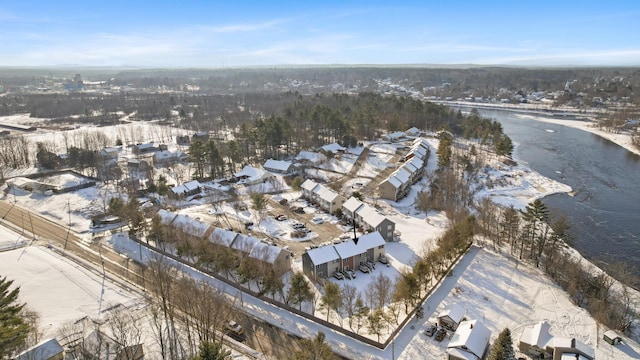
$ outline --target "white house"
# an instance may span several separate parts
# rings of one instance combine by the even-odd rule
[[[322,150],[325,152],[330,152],[334,154],[337,154],[346,152],[347,149],[344,147],[336,143],[331,143],[333,144],[329,144],[322,146]]]
[[[268,159],[263,166],[264,169],[273,173],[287,174],[291,172],[293,168],[292,162],[288,161],[284,161],[278,160]]]
[[[239,180],[238,183],[243,184],[249,185],[261,183],[273,176],[272,174],[262,169],[257,168],[247,165],[239,172],[233,175]]]
[[[470,320],[461,322],[450,341],[446,351],[449,360],[478,360],[483,359],[487,351],[491,332],[487,327],[477,320]]]
[[[327,157],[324,154],[317,152],[302,151],[293,159],[303,165],[317,166],[327,161]]]

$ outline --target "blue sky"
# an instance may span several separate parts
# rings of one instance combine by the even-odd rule
[[[218,67],[261,65],[324,64],[487,64],[564,66],[579,65],[623,65],[640,66],[640,1],[561,1],[430,1],[374,1],[325,0],[309,4],[303,1],[134,1],[94,1],[90,0],[36,1],[0,1],[0,66],[37,66],[60,65],[167,67]]]

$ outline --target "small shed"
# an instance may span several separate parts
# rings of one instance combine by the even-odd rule
[[[613,330],[609,330],[604,333],[603,338],[606,342],[612,345],[617,345],[622,343],[622,338]]]
[[[463,319],[466,311],[462,306],[456,303],[452,305],[447,309],[442,312],[438,317],[438,321],[440,325],[451,330],[455,331],[460,323]]]

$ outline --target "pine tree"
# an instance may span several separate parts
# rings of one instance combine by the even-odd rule
[[[333,353],[330,346],[325,342],[325,335],[321,330],[313,340],[303,339],[300,344],[301,349],[293,354],[292,360],[333,360],[338,358]]]
[[[232,355],[230,351],[223,348],[222,344],[218,343],[206,342],[202,342],[199,347],[199,354],[191,359],[194,360],[230,360]]]
[[[515,360],[515,353],[512,340],[511,335],[509,328],[505,328],[500,334],[493,345],[490,353],[487,360]]]
[[[11,355],[17,349],[23,345],[30,330],[29,326],[21,314],[25,304],[16,304],[19,293],[19,286],[9,292],[9,287],[13,284],[13,280],[7,280],[5,276],[0,279],[0,358],[4,358]]]

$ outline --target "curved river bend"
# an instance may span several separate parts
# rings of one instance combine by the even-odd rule
[[[625,261],[633,265],[640,271],[640,192],[638,179],[640,175],[640,157],[613,143],[596,135],[577,129],[530,119],[529,115],[523,117],[514,112],[495,110],[479,110],[482,116],[495,119],[501,123],[505,132],[517,146],[513,156],[532,169],[547,177],[571,186],[575,195],[561,194],[552,195],[544,198],[544,203],[555,212],[562,213],[571,220],[571,230],[575,237],[575,248],[588,258],[596,260],[606,258]]]

